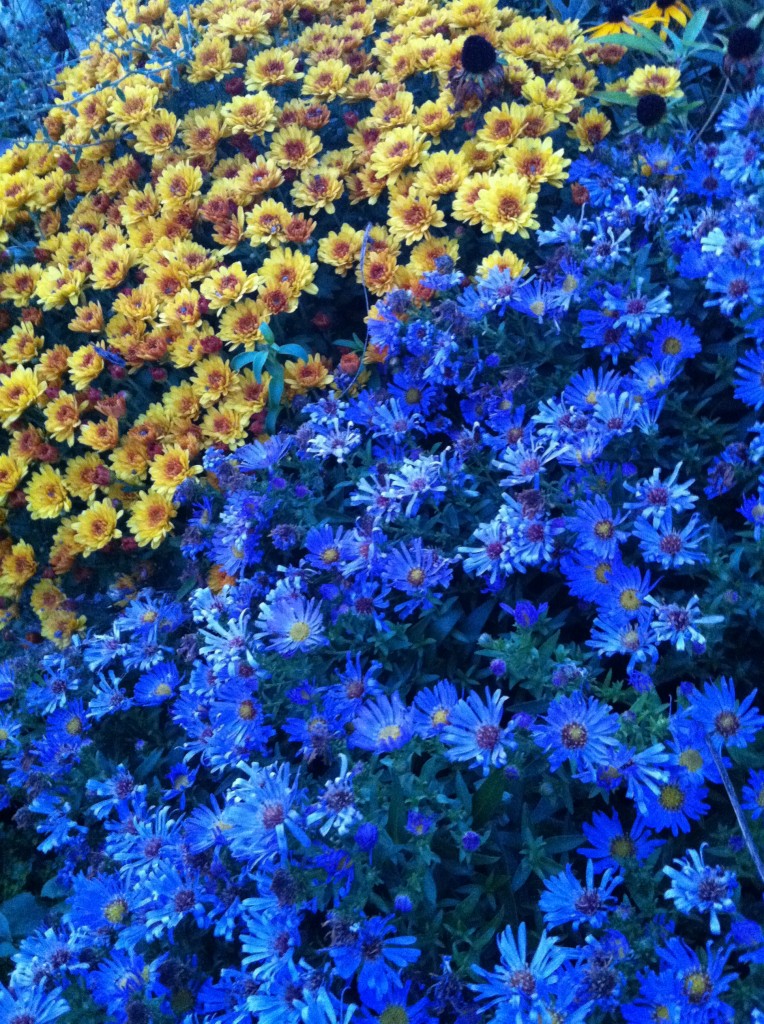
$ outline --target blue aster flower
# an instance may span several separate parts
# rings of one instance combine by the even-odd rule
[[[427,688],[418,692],[414,700],[412,711],[412,725],[414,730],[420,737],[427,739],[442,735],[444,729],[450,724],[452,712],[459,699],[458,693],[455,686],[447,680],[442,680],[432,688]]]
[[[288,857],[288,834],[304,847],[311,845],[303,827],[305,793],[299,785],[299,776],[290,781],[290,764],[268,767],[250,766],[244,761],[237,766],[247,774],[234,780],[231,793],[232,799],[223,810],[223,822],[229,827],[227,837],[229,847],[234,857],[254,865],[278,855]]]
[[[688,781],[680,772],[675,769],[670,772],[668,780],[658,786],[658,793],[648,790],[644,795],[644,811],[640,808],[641,818],[654,829],[659,832],[670,829],[674,836],[690,831],[692,822],[700,819],[709,811],[709,806],[704,801],[708,791],[705,787]]]
[[[701,351],[701,343],[695,331],[685,322],[670,317],[660,321],[653,329],[652,338],[651,357],[659,364],[664,358],[681,359],[692,358]]]
[[[383,753],[397,749],[409,742],[413,734],[410,712],[402,702],[398,693],[394,693],[391,699],[384,695],[379,696],[375,702],[365,705],[353,722],[353,730],[349,739],[349,745],[377,753]]]
[[[659,564],[664,569],[675,568],[685,565],[703,564],[709,560],[700,548],[708,534],[708,526],[694,513],[682,528],[675,525],[667,518],[662,519],[656,526],[643,516],[634,523],[633,533],[638,538],[642,554],[646,561]]]
[[[566,517],[566,527],[576,534],[578,542],[576,549],[591,552],[599,558],[612,559],[617,552],[619,544],[627,538],[629,532],[619,528],[628,516],[622,513],[615,513],[605,498],[597,494],[592,501],[581,501],[576,508],[575,515]]]
[[[356,975],[359,995],[364,1003],[376,1001],[384,998],[389,991],[403,986],[399,971],[416,961],[420,955],[420,951],[414,947],[415,936],[399,936],[391,922],[393,918],[376,916],[366,920],[348,934],[345,940],[328,948],[336,971],[346,982]]]
[[[50,1024],[71,1011],[70,1007],[62,997],[62,989],[57,987],[46,993],[41,987],[23,988],[19,990],[9,990],[0,982],[0,1024]]]
[[[734,393],[736,398],[757,410],[764,406],[764,349],[756,348],[745,353],[738,361],[736,368],[736,379]]]
[[[680,938],[672,937],[657,951],[661,966],[661,974],[676,980],[682,1013],[681,1020],[699,1024],[732,1024],[735,1014],[731,1007],[721,1001],[720,996],[729,989],[737,974],[723,972],[731,951],[728,947],[720,949],[715,948],[712,941],[707,941],[703,957]]]
[[[733,747],[744,747],[755,740],[764,723],[764,718],[753,704],[757,691],[754,690],[744,698],[742,702],[737,699],[733,680],[722,676],[717,684],[706,682],[702,692],[696,689],[689,695],[689,716],[701,724],[718,749],[722,748],[724,744]]]
[[[141,675],[135,686],[133,698],[135,703],[141,706],[158,706],[173,697],[181,681],[177,666],[172,662],[162,662]]]
[[[449,721],[441,734],[441,739],[446,749],[445,754],[448,760],[454,762],[466,762],[472,767],[480,767],[486,776],[492,768],[501,767],[506,764],[508,751],[517,745],[511,734],[511,724],[502,728],[503,705],[508,698],[496,689],[492,695],[487,687],[483,700],[477,692],[470,693],[466,699],[459,700],[451,710]]]
[[[586,768],[602,760],[606,756],[608,748],[616,746],[615,734],[619,727],[619,719],[610,706],[590,697],[585,698],[579,691],[569,696],[560,695],[550,703],[544,723],[533,728],[534,741],[547,753],[552,771],[557,770],[565,761],[569,761],[576,769]]]
[[[597,810],[593,815],[591,823],[584,823],[582,827],[585,837],[592,846],[579,848],[577,852],[593,861],[597,870],[613,869],[617,870],[626,864],[633,863],[641,864],[649,858],[654,851],[664,844],[664,840],[652,838],[652,832],[643,821],[636,821],[628,830],[624,828],[617,812],[613,811],[609,816]]]
[[[655,468],[649,477],[640,479],[635,485],[624,481],[624,489],[635,495],[633,501],[624,503],[624,508],[637,510],[640,515],[650,520],[654,526],[665,520],[670,523],[672,514],[690,510],[697,501],[697,497],[689,489],[695,479],[691,479],[683,483],[677,483],[677,477],[683,463],[679,462],[666,480],[662,480],[660,468]]]
[[[576,878],[569,864],[560,873],[545,880],[544,889],[538,904],[544,915],[545,924],[552,929],[570,923],[575,932],[583,925],[594,929],[604,924],[615,905],[614,891],[623,881],[620,874],[608,869],[603,874],[599,882],[595,886],[594,877],[594,863],[590,860],[587,865],[584,885]]]
[[[744,517],[747,521],[753,525],[753,535],[755,540],[759,542],[764,526],[764,487],[760,487],[757,494],[744,497],[743,504],[738,510]]]
[[[710,915],[710,930],[713,935],[718,935],[721,929],[718,913],[735,913],[735,902],[734,897],[740,888],[735,874],[719,866],[706,865],[703,858],[707,844],[703,843],[699,850],[687,850],[687,857],[675,859],[674,863],[677,867],[665,866],[662,871],[672,880],[672,884],[665,894],[666,898],[672,899],[678,911],[685,914],[695,911]]]
[[[260,605],[260,615],[257,621],[259,632],[255,635],[267,649],[288,656],[308,651],[327,643],[320,604],[314,600],[307,600],[301,595],[295,594],[277,600],[270,604],[266,602]]]
[[[750,769],[747,782],[743,789],[742,796],[742,805],[751,815],[754,820],[756,820],[764,815],[764,771],[752,769]]]
[[[571,951],[557,946],[558,939],[542,932],[532,958],[528,961],[527,932],[525,922],[521,922],[515,936],[511,927],[507,927],[496,939],[501,962],[490,971],[478,966],[473,966],[473,973],[484,980],[472,987],[485,1008],[498,1009],[505,1000],[515,997],[524,1009],[529,1009],[539,996],[548,992],[558,979],[560,969],[571,956]]]

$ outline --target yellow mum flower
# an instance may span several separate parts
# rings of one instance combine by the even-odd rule
[[[72,520],[75,541],[83,556],[87,557],[108,545],[114,539],[118,539],[123,535],[116,525],[124,512],[115,508],[111,500],[105,499],[92,504]]]
[[[80,425],[80,403],[76,396],[66,393],[62,393],[48,404],[45,411],[45,427],[49,435],[57,442],[65,442],[72,446],[74,440],[75,429]]]
[[[530,103],[537,104],[545,110],[554,113],[559,120],[565,118],[579,102],[576,89],[571,81],[563,79],[546,81],[540,77],[536,77],[522,86],[522,94]]]
[[[142,490],[130,509],[130,517],[127,524],[138,546],[142,548],[148,547],[157,548],[172,530],[172,521],[177,514],[177,509],[168,498],[154,492]]]
[[[226,38],[210,35],[203,37],[195,49],[193,58],[189,66],[187,74],[188,81],[194,84],[214,80],[218,81],[242,65],[234,61],[232,49]]]
[[[261,325],[267,321],[266,313],[261,303],[251,299],[244,299],[224,311],[221,317],[218,328],[218,336],[227,344],[232,347],[243,346],[247,351],[251,351],[258,345],[264,345],[265,341],[260,330]]]
[[[35,584],[30,596],[30,603],[32,608],[39,617],[57,610],[65,603],[66,596],[52,580],[44,579]]]
[[[504,233],[519,234],[523,237],[528,237],[529,229],[535,229],[539,226],[533,215],[536,204],[536,196],[526,180],[515,174],[500,173],[494,176],[489,185],[479,196],[475,205],[481,217],[483,231],[492,233],[496,241],[500,241]]]
[[[10,269],[0,275],[0,300],[12,302],[18,308],[23,308],[29,305],[32,296],[35,292],[39,279],[42,273],[42,267],[38,264],[28,266],[21,264],[15,264]]]
[[[262,50],[252,59],[247,63],[245,83],[248,90],[255,92],[266,87],[282,85],[302,78],[303,74],[297,70],[299,59],[288,49],[270,48]]]
[[[628,79],[626,89],[629,95],[636,97],[652,94],[668,98],[682,95],[680,87],[681,74],[679,68],[669,67],[659,67],[652,64],[635,70]]]
[[[319,261],[335,268],[338,274],[344,277],[353,266],[360,255],[363,242],[363,232],[343,223],[339,232],[331,231],[319,241],[317,256]]]
[[[119,480],[129,484],[135,484],[146,480],[150,460],[147,453],[145,444],[141,440],[132,439],[124,443],[112,453],[109,460],[114,474]]]
[[[514,144],[504,158],[502,169],[525,178],[534,189],[538,189],[542,183],[548,183],[556,187],[562,187],[567,177],[566,169],[572,161],[564,157],[563,149],[554,150],[551,138],[542,139],[521,139]]]
[[[320,61],[308,70],[302,84],[302,95],[311,96],[329,102],[344,94],[344,88],[351,74],[351,69],[344,61],[332,58]]]
[[[178,119],[174,113],[164,109],[159,109],[154,111],[133,128],[135,139],[132,147],[138,152],[153,156],[167,151],[173,143],[178,130]]]
[[[144,121],[153,111],[159,101],[159,89],[146,78],[137,78],[128,83],[122,83],[117,94],[116,90],[112,95],[109,106],[108,120],[120,130],[131,129]]]
[[[75,497],[89,503],[94,499],[99,488],[108,486],[110,479],[110,474],[107,467],[95,452],[67,460],[64,478],[67,489]]]
[[[490,152],[500,152],[513,142],[521,133],[524,122],[524,112],[522,107],[516,103],[509,105],[505,103],[498,107],[493,107],[486,113],[483,126],[478,132],[476,138],[477,142]]]
[[[54,519],[71,509],[71,500],[68,494],[61,472],[46,464],[31,478],[25,489],[27,500],[27,507],[30,512],[32,519]]]
[[[256,273],[248,274],[239,261],[213,271],[207,279],[200,286],[201,293],[208,302],[211,310],[221,309],[239,300],[243,295],[256,290],[262,280]]]
[[[18,595],[26,582],[33,577],[37,569],[37,563],[32,545],[24,541],[20,541],[13,545],[10,551],[2,559],[0,563],[0,596],[14,598]]]
[[[98,377],[104,368],[105,364],[104,360],[92,345],[87,345],[79,348],[72,353],[68,360],[69,374],[76,391],[80,391],[88,387],[93,380]]]
[[[425,134],[430,135],[437,141],[443,132],[453,127],[456,121],[455,115],[451,111],[448,103],[443,97],[433,101],[426,101],[416,110],[416,124]]]
[[[65,268],[53,264],[45,269],[42,273],[36,287],[36,294],[43,308],[47,310],[62,308],[68,303],[76,305],[85,286],[86,276],[82,271]]]
[[[301,178],[295,183],[291,191],[292,199],[297,207],[309,207],[310,214],[314,215],[324,209],[329,215],[335,212],[334,201],[342,195],[344,187],[337,170],[330,169],[313,171],[309,169],[302,172]]]
[[[310,389],[328,387],[334,379],[326,360],[317,354],[310,356],[308,360],[287,361],[284,368],[284,376],[285,386],[291,394],[306,394]]]
[[[389,203],[388,226],[393,237],[410,245],[426,237],[432,228],[445,227],[444,213],[437,207],[436,203],[425,194],[413,191],[406,195],[394,196]]]
[[[84,615],[77,616],[74,612],[58,609],[41,621],[41,632],[44,637],[52,642],[58,649],[63,650],[70,645],[73,635],[80,632],[85,628],[87,620]]]
[[[440,151],[429,155],[425,158],[415,176],[416,187],[421,188],[427,195],[442,195],[455,192],[467,177],[470,170],[469,166],[463,154],[455,151]]]
[[[313,166],[317,162],[315,158],[322,148],[322,143],[320,137],[309,130],[298,125],[290,125],[281,129],[272,136],[270,147],[270,156],[279,167],[300,170]]]
[[[14,365],[23,364],[35,358],[44,344],[44,339],[36,334],[32,323],[24,321],[14,326],[8,338],[1,347],[5,362]]]
[[[201,425],[203,434],[208,446],[214,444],[223,445],[234,450],[246,441],[247,428],[251,415],[251,411],[237,406],[224,406],[208,409]]]
[[[212,355],[197,365],[191,383],[200,405],[206,408],[212,405],[229,392],[235,383],[235,373],[228,362],[219,356]]]
[[[79,440],[81,444],[98,452],[109,451],[117,445],[119,438],[119,427],[118,420],[112,415],[103,420],[85,424],[80,431]]]
[[[8,375],[0,375],[0,416],[2,416],[2,426],[6,429],[17,420],[29,406],[33,405],[46,389],[46,382],[39,377],[36,369],[18,366]]]
[[[181,161],[165,168],[158,179],[156,187],[156,194],[161,204],[171,209],[181,207],[190,199],[200,194],[203,180],[201,171],[187,162]]]
[[[149,471],[154,491],[171,498],[182,482],[202,472],[202,467],[198,465],[190,467],[189,453],[177,445],[170,445],[161,454],[156,456],[149,467]]]
[[[266,199],[260,203],[246,216],[246,235],[254,247],[262,243],[272,246],[286,242],[286,231],[291,218],[291,214],[284,204],[274,199]]]
[[[592,151],[611,131],[612,125],[608,118],[598,110],[590,110],[576,122],[570,135],[578,139],[580,148],[582,152]]]
[[[195,156],[213,156],[221,139],[226,132],[221,115],[217,108],[206,108],[191,110],[184,118],[181,134],[184,143],[189,152]]]
[[[0,454],[0,503],[2,503],[7,495],[14,491],[21,480],[27,472],[27,466],[22,462],[8,454]]]
[[[407,167],[415,167],[419,165],[423,157],[430,147],[430,142],[418,128],[411,125],[403,125],[392,129],[384,134],[371,153],[370,168],[378,178],[388,182],[394,182]]]
[[[99,302],[91,302],[84,305],[78,306],[68,324],[68,329],[73,332],[97,334],[103,330],[104,324],[104,317],[103,310]]]
[[[481,215],[478,211],[476,205],[480,196],[488,187],[492,179],[489,173],[480,173],[472,175],[461,184],[454,197],[452,212],[454,219],[474,226],[481,222]]]
[[[232,134],[241,133],[263,137],[266,132],[273,132],[277,122],[277,103],[268,93],[260,92],[251,96],[244,95],[235,97],[227,104],[222,109],[225,126]]]
[[[511,278],[518,278],[529,272],[526,263],[508,248],[501,251],[496,250],[484,258],[477,267],[475,273],[475,277],[485,277],[492,269],[496,268],[509,271]]]

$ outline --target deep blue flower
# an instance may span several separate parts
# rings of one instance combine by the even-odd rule
[[[644,796],[645,811],[640,808],[641,819],[659,833],[669,828],[674,836],[690,831],[692,821],[700,819],[710,810],[704,800],[707,795],[707,788],[685,780],[679,771],[674,770],[667,781],[659,786],[657,794],[649,789]]]
[[[57,987],[45,992],[38,986],[11,991],[0,983],[0,1023],[5,1024],[49,1024],[70,1012],[70,1007],[62,997],[62,989]]]
[[[383,998],[392,989],[401,985],[400,970],[418,959],[420,951],[413,947],[416,940],[413,936],[398,936],[391,922],[393,918],[376,916],[368,919],[350,933],[346,940],[329,948],[336,970],[340,977],[348,981],[356,974],[359,994],[364,1002]]]
[[[449,721],[441,735],[447,759],[454,762],[465,762],[474,767],[482,768],[483,774],[487,775],[491,768],[501,767],[507,763],[507,752],[517,746],[511,735],[511,725],[502,728],[503,705],[508,698],[497,689],[492,695],[487,687],[483,700],[477,692],[470,693],[466,699],[459,700],[451,711]]]
[[[671,522],[673,513],[691,510],[697,499],[689,489],[695,479],[691,479],[684,483],[677,483],[677,477],[683,463],[679,462],[665,481],[661,479],[662,474],[660,468],[655,468],[649,478],[641,478],[635,485],[624,481],[624,488],[634,495],[634,500],[623,504],[625,508],[638,510],[640,515],[650,520],[654,526],[664,521]]]
[[[452,711],[459,699],[458,693],[454,685],[447,680],[442,680],[432,688],[427,688],[419,691],[415,697],[412,712],[412,725],[416,733],[421,737],[426,739],[441,735],[446,726],[450,724]]]
[[[409,742],[413,733],[410,711],[403,704],[398,693],[394,693],[391,699],[384,695],[377,698],[376,702],[365,705],[353,722],[353,728],[348,745],[378,753],[383,753],[397,749]]]
[[[499,1009],[504,1001],[516,997],[523,1008],[529,1010],[539,996],[552,991],[561,967],[571,955],[570,951],[557,946],[558,939],[542,932],[532,958],[528,960],[527,936],[525,922],[520,922],[516,939],[511,927],[507,927],[496,939],[500,958],[500,964],[490,971],[477,966],[473,967],[473,972],[484,980],[472,986],[479,1000],[484,1001],[486,1008]]]
[[[735,873],[718,866],[709,866],[704,863],[703,857],[706,844],[701,844],[700,851],[689,849],[686,857],[673,860],[677,867],[663,866],[663,872],[673,881],[671,886],[664,895],[673,900],[678,912],[687,914],[695,911],[710,915],[710,930],[713,935],[719,935],[721,928],[718,917],[718,913],[735,913],[735,897],[739,888]]]
[[[584,886],[579,882],[568,863],[562,872],[545,880],[544,891],[539,899],[539,907],[544,915],[545,924],[552,929],[570,923],[575,932],[583,925],[592,928],[602,926],[615,905],[614,891],[622,882],[622,877],[610,869],[606,870],[598,883],[594,884],[594,863],[588,860]]]
[[[597,810],[593,815],[591,823],[584,823],[582,827],[585,837],[592,846],[579,848],[577,852],[593,861],[597,870],[609,868],[616,870],[629,863],[643,863],[658,848],[664,844],[664,840],[651,838],[652,833],[643,821],[636,821],[628,831],[623,826],[617,812],[613,811],[609,816]]]
[[[735,397],[757,410],[764,406],[764,350],[757,348],[745,353],[738,361],[736,368],[736,379],[734,391]]]
[[[257,621],[259,631],[255,635],[267,649],[288,656],[311,650],[326,643],[323,618],[319,603],[314,600],[307,600],[298,593],[288,596],[279,598],[272,603],[265,602],[260,605],[260,615]]]
[[[750,769],[747,782],[743,789],[742,797],[743,795],[742,805],[751,815],[754,820],[758,819],[764,815],[764,771],[752,769]]]
[[[544,723],[533,728],[533,736],[536,743],[546,751],[553,771],[557,770],[565,761],[569,761],[576,769],[585,768],[596,763],[606,756],[607,749],[616,745],[615,735],[619,727],[619,720],[610,706],[577,692],[569,696],[560,695],[550,703]]]
[[[737,700],[733,680],[722,676],[717,684],[706,682],[702,692],[696,689],[690,695],[688,713],[693,719],[701,724],[719,750],[725,745],[733,747],[744,747],[753,742],[764,724],[764,718],[753,704],[757,691],[754,690],[741,701]]]
[[[181,682],[177,667],[173,662],[165,661],[155,666],[141,675],[135,686],[133,698],[136,704],[143,706],[157,706],[172,698]]]
[[[615,513],[609,503],[600,495],[596,495],[592,501],[581,501],[576,508],[575,515],[566,517],[566,527],[577,535],[576,549],[591,552],[599,558],[612,559],[618,550],[619,545],[628,537],[628,531],[619,528],[627,517],[624,513]]]
[[[660,321],[653,329],[652,340],[651,357],[659,364],[664,358],[682,359],[692,358],[701,351],[701,343],[695,331],[685,322],[670,317]]]

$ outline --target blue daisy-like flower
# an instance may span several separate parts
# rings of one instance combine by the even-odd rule
[[[663,845],[664,840],[651,838],[652,832],[643,821],[636,821],[630,829],[625,829],[617,812],[613,811],[610,816],[598,811],[593,814],[592,823],[584,823],[583,832],[590,846],[578,848],[577,852],[593,861],[597,870],[613,869],[617,870],[627,863],[642,863],[658,848]]]
[[[701,344],[697,335],[689,325],[672,317],[668,317],[657,324],[653,330],[652,337],[651,357],[659,364],[664,358],[685,359],[693,357],[701,351]]]
[[[764,771],[751,769],[749,773],[748,780],[742,791],[742,805],[751,815],[754,820],[758,819],[764,815]]]
[[[349,740],[349,745],[377,753],[387,752],[403,747],[413,736],[410,711],[404,706],[399,695],[395,692],[391,699],[384,695],[380,696],[375,703],[367,704],[353,721],[353,731]]]
[[[594,880],[594,864],[590,859],[587,863],[585,885],[581,883],[575,876],[569,864],[558,874],[545,880],[544,891],[539,899],[539,908],[543,911],[545,924],[552,929],[569,923],[576,932],[583,924],[592,929],[603,925],[615,905],[614,891],[622,882],[622,876],[608,868],[596,886]]]
[[[601,558],[612,558],[618,550],[618,545],[628,537],[628,531],[619,528],[627,517],[622,513],[615,513],[605,498],[597,494],[592,501],[581,501],[576,510],[575,515],[566,518],[566,527],[576,534],[578,543],[576,548],[591,552]]]
[[[446,727],[450,724],[452,712],[459,699],[458,693],[455,686],[447,680],[442,680],[433,687],[421,691],[416,695],[412,711],[412,722],[415,732],[421,737],[426,739],[441,735]]]
[[[535,726],[533,730],[534,741],[548,754],[551,770],[556,770],[567,760],[578,770],[602,761],[607,755],[608,749],[616,746],[615,734],[619,727],[619,720],[610,706],[590,697],[586,698],[580,692],[567,696],[559,696],[550,704],[544,724]]]
[[[484,980],[472,986],[479,1000],[484,1001],[486,1007],[499,1007],[510,997],[518,997],[526,1005],[541,991],[545,991],[556,982],[560,967],[570,958],[570,951],[557,946],[557,937],[548,936],[544,930],[539,939],[538,945],[529,963],[525,922],[521,922],[515,936],[511,927],[507,927],[496,939],[501,962],[491,971],[475,966],[472,972]]]
[[[657,787],[657,793],[649,790],[644,794],[644,811],[640,808],[640,818],[658,832],[670,829],[674,836],[691,831],[691,823],[703,817],[709,811],[709,806],[704,801],[708,791],[705,787],[693,784],[682,777],[679,771],[672,771],[667,780]]]
[[[458,701],[452,710],[449,723],[443,731],[441,739],[446,747],[446,757],[452,762],[467,762],[472,767],[481,767],[485,776],[493,768],[501,767],[507,763],[507,751],[517,745],[511,734],[511,727],[501,727],[503,706],[508,697],[497,690],[492,694],[486,687],[484,700],[475,692],[469,694],[467,698]]]
[[[666,898],[672,899],[678,911],[685,914],[695,911],[710,915],[710,930],[713,935],[719,935],[721,929],[718,913],[734,913],[736,908],[733,897],[740,888],[735,874],[718,866],[705,865],[703,858],[707,843],[700,846],[700,851],[688,850],[687,857],[675,859],[674,863],[677,867],[665,866],[662,871],[672,880],[672,884],[665,894]]]
[[[753,704],[757,691],[753,690],[742,702],[737,699],[733,681],[722,676],[717,684],[707,682],[704,686],[702,693],[696,689],[690,694],[688,714],[704,727],[718,749],[725,745],[733,747],[744,747],[753,742],[764,724],[764,718]]]

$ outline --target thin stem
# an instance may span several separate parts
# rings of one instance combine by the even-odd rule
[[[701,128],[694,134],[692,141],[692,145],[698,140],[713,121],[717,113],[720,108],[729,87],[730,81],[729,77],[725,76],[724,86],[720,95],[710,114]]]
[[[764,884],[764,864],[754,841],[736,793],[722,758],[708,735],[706,739],[712,757],[722,779],[723,784],[735,814],[750,856],[755,866],[760,879]]]

